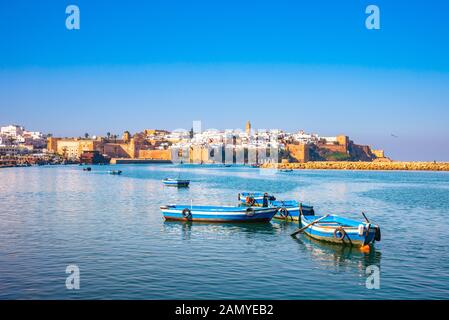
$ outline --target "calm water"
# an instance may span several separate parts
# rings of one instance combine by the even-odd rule
[[[77,166],[0,169],[0,299],[100,298],[175,299],[359,299],[365,298],[408,299],[424,298],[449,299],[449,229],[446,222],[449,216],[449,173],[417,172],[301,171],[290,173],[276,173],[249,168],[159,165],[113,166],[124,171],[122,176],[108,175],[108,166],[94,166],[92,172],[84,172]],[[159,209],[162,204],[181,203],[234,205],[239,191],[268,191],[282,198],[302,199],[315,206],[317,212],[341,214],[359,219],[361,210],[382,227],[382,241],[369,253],[314,242],[302,234],[297,241],[288,235],[297,225],[277,222],[249,225],[164,222]],[[81,288],[77,291],[68,291],[65,286],[65,267],[70,264],[78,264],[81,274]],[[366,268],[369,264],[380,267],[380,290],[366,289]],[[193,180],[189,189],[178,189],[163,187],[160,179],[179,176]]]

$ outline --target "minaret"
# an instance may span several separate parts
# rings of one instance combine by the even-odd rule
[[[123,135],[123,139],[125,143],[128,143],[130,140],[130,133],[129,131],[125,131]]]
[[[246,123],[246,127],[245,129],[247,136],[250,136],[251,132],[251,125],[250,121],[247,121]]]

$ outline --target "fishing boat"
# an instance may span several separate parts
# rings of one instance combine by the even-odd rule
[[[167,186],[182,187],[188,187],[190,183],[190,180],[177,179],[173,179],[167,178],[163,180],[162,179],[163,184]]]
[[[114,175],[119,175],[123,172],[120,170],[109,170],[108,173]]]
[[[294,232],[292,236],[302,232],[315,239],[334,243],[350,245],[360,247],[368,245],[381,240],[381,232],[378,225],[370,223],[367,218],[365,222],[361,222],[335,215],[315,216],[307,216],[301,215],[301,222],[303,227]]]
[[[277,209],[273,207],[246,207],[224,206],[203,206],[181,205],[166,205],[160,207],[164,217],[167,220],[190,221],[215,222],[267,222],[271,220],[276,213]]]
[[[270,207],[276,207],[278,211],[274,217],[276,219],[296,221],[299,221],[299,217],[302,211],[302,215],[314,215],[314,211],[313,206],[303,204],[295,200],[283,200],[285,201],[278,200],[273,196],[266,193],[257,193],[243,192],[238,194],[238,198],[240,205],[249,206],[254,206],[258,207],[263,206],[264,196],[268,197],[267,198],[267,205]]]
[[[290,172],[294,171],[292,170],[294,169],[280,169],[279,172],[285,173]]]

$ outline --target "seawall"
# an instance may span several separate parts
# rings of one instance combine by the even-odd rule
[[[264,164],[260,167],[265,168],[290,169],[310,169],[333,170],[399,170],[422,171],[449,171],[449,162],[372,162],[365,162],[333,161],[312,161],[314,162],[298,163],[282,163],[276,164],[270,163]]]

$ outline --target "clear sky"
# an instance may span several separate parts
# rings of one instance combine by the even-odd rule
[[[384,149],[393,159],[416,160],[449,160],[449,1],[440,0],[390,1],[378,0],[304,1],[182,0],[110,1],[88,0],[54,1],[16,0],[0,2],[0,125],[19,123],[30,129],[66,136],[90,134],[120,133],[125,130],[133,132],[147,128],[190,129],[192,120],[202,120],[204,128],[243,128],[246,120],[250,120],[255,128],[279,128],[291,131],[302,129],[322,135],[347,134],[356,142]],[[78,4],[81,14],[81,29],[69,31],[65,26],[65,7],[70,4]],[[370,3],[380,7],[381,30],[365,29],[365,9]]]

